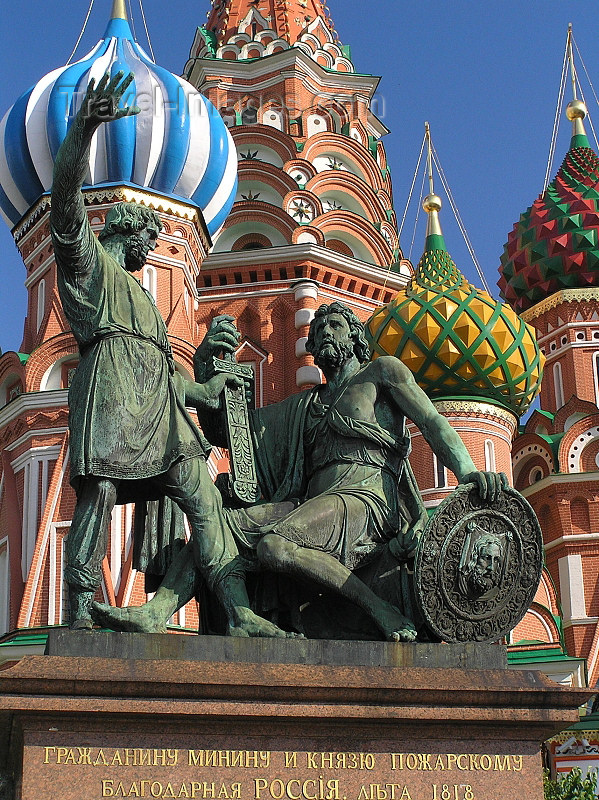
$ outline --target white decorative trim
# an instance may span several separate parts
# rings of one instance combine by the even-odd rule
[[[49,408],[68,407],[68,390],[64,390],[52,390],[44,392],[29,392],[21,394],[7,405],[0,409],[0,429],[26,411],[45,410]]]
[[[318,300],[318,287],[317,282],[305,280],[295,286],[294,293],[294,297],[297,302],[307,298],[316,301]]]
[[[549,542],[544,545],[545,552],[549,551],[556,547],[566,544],[576,545],[585,544],[590,544],[599,541],[599,533],[585,533],[583,534],[573,534],[560,536],[556,539]]]
[[[123,607],[129,605],[134,584],[137,573],[137,569],[132,569],[128,577],[126,589],[124,593],[123,600]]]
[[[491,433],[488,429],[459,424],[464,420],[460,417],[455,418],[451,417],[446,417],[447,420],[456,431],[463,432],[470,432],[487,436]],[[508,430],[504,433],[497,431],[492,434],[497,438],[502,440],[510,447],[512,443],[512,432]],[[422,435],[422,433],[414,426],[414,431],[412,431],[413,422],[409,426],[412,439]],[[495,423],[495,427],[502,429],[499,424]],[[493,424],[491,421],[488,421],[489,426]]]
[[[551,474],[547,476],[540,481],[531,486],[522,488],[520,492],[524,497],[528,497],[534,494],[538,491],[546,488],[552,485],[568,483],[586,483],[592,481],[597,482],[599,488],[599,472],[582,473],[581,472],[570,474],[565,473],[557,474]],[[591,475],[596,477],[590,477]]]
[[[369,97],[376,91],[381,78],[357,73],[330,72],[321,67],[300,48],[295,47],[251,62],[226,61],[226,74],[233,82],[236,78],[240,83],[225,84],[223,80],[223,61],[219,59],[192,59],[184,66],[187,79],[205,93],[205,83],[210,79],[230,88],[232,92],[248,93],[248,81],[254,93],[279,83],[284,77],[300,79],[305,85],[305,81],[312,81],[315,95],[318,95],[318,88],[325,89],[328,85],[331,89],[332,97],[339,101],[339,89],[345,89],[350,93],[362,91]]]
[[[548,639],[548,643],[552,643],[554,641],[552,637],[552,632],[547,622],[541,614],[533,608],[529,608],[527,613],[536,618],[542,625],[545,630]]]
[[[599,288],[577,288],[575,289],[567,289],[556,292],[552,295],[533,306],[520,314],[520,316],[525,322],[529,322],[547,311],[554,309],[563,303],[582,302],[588,300],[599,300]]]
[[[61,449],[61,445],[48,445],[38,447],[30,448],[12,461],[11,465],[15,474],[21,470],[28,463],[34,460],[42,461],[53,460],[57,459]]]
[[[584,617],[580,618],[574,618],[570,620],[563,622],[563,627],[566,628],[571,627],[591,625],[591,624],[596,625],[599,621],[599,617]]]
[[[36,429],[28,431],[16,440],[5,446],[5,450],[10,452],[19,448],[25,442],[34,437],[41,437],[46,435],[59,434],[65,434],[69,429],[65,427]]]
[[[56,491],[52,499],[46,526],[42,534],[40,546],[40,555],[46,550],[53,518],[55,513],[68,465],[69,459],[70,447],[67,448],[58,481],[57,482]],[[30,627],[34,603],[37,596],[42,566],[43,562],[43,558],[37,558],[36,568],[32,583],[32,589],[26,609],[25,622],[25,627]]]
[[[582,453],[590,441],[599,437],[599,426],[595,426],[576,438],[572,443],[568,452],[567,461],[569,473],[580,473],[580,462]]]
[[[552,470],[553,466],[553,458],[550,452],[546,447],[538,445],[529,445],[523,447],[515,452],[512,457],[512,461],[514,466],[522,459],[528,456],[531,457],[538,455],[543,458],[543,459]]]
[[[479,401],[469,400],[450,400],[440,399],[438,400],[432,400],[433,404],[439,413],[455,412],[468,414],[477,413],[493,416],[503,420],[507,423],[514,427],[517,425],[518,418],[516,414],[506,409],[483,400]]]
[[[50,536],[49,559],[50,564],[49,579],[48,625],[62,624],[64,620],[62,616],[63,601],[64,567],[65,560],[64,551],[64,536],[60,542],[60,559],[58,559],[58,538],[57,533],[58,529],[69,528],[72,521],[65,521],[61,522],[53,522],[50,527]],[[58,621],[56,618],[56,608],[58,605]],[[58,563],[60,560],[60,570],[58,570]]]

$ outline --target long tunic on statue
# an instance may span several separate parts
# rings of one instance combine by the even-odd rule
[[[405,531],[421,514],[422,504],[406,456],[405,436],[397,437],[377,424],[342,415],[335,406],[321,403],[317,387],[276,404],[255,411],[251,414],[255,454],[260,485],[265,499],[274,503],[297,498],[302,504],[274,526],[278,534],[300,545],[328,552],[351,569],[368,562],[389,540]],[[311,524],[311,501],[321,504],[323,499],[331,506],[324,525]],[[237,535],[240,551],[255,547],[254,535],[242,526]]]
[[[143,497],[138,481],[164,473],[178,460],[208,454],[210,447],[185,409],[182,380],[176,373],[165,325],[150,293],[105,250],[94,235],[85,215],[85,220],[74,221],[70,232],[51,230],[58,272],[58,287],[64,311],[80,349],[81,357],[69,390],[69,413],[71,482],[76,490],[82,477],[93,475],[135,482],[119,487],[119,503]]]

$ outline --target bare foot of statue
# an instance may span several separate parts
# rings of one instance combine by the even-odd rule
[[[94,621],[102,627],[115,631],[149,633],[166,633],[166,618],[163,611],[150,606],[130,607],[119,608],[104,604],[93,602],[91,611]]]
[[[384,636],[387,641],[404,642],[414,642],[417,636],[417,632],[413,623],[396,608],[390,604],[386,604],[386,608],[382,612],[377,615],[377,622]]]
[[[242,607],[236,607],[235,612],[235,623],[229,625],[228,631],[228,635],[238,637],[292,638],[305,638],[300,634],[288,632],[281,629],[273,623],[257,615],[248,608]]]

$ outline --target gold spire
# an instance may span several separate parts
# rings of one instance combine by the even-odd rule
[[[438,213],[442,206],[441,198],[434,192],[433,169],[432,146],[429,123],[425,121],[425,136],[428,149],[427,158],[427,169],[429,185],[429,194],[424,198],[423,207],[428,216],[426,236],[435,235],[442,235],[442,231]]]
[[[568,29],[567,48],[567,53],[570,70],[573,100],[568,105],[566,109],[566,115],[568,119],[572,121],[572,136],[582,135],[586,137],[586,133],[583,121],[587,114],[587,108],[583,101],[579,100],[577,96],[577,78],[573,55],[573,40],[572,23],[569,23]]]
[[[120,19],[127,20],[128,18],[125,4],[126,0],[113,0],[113,4],[111,16],[111,19]]]

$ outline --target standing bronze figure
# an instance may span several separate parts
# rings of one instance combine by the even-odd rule
[[[71,481],[78,499],[67,541],[65,578],[69,586],[71,628],[91,629],[90,607],[101,578],[101,562],[106,553],[110,516],[115,503],[168,496],[186,513],[191,528],[194,565],[223,604],[231,633],[243,635],[285,635],[280,629],[251,613],[239,562],[237,547],[228,527],[223,524],[221,499],[208,474],[205,459],[211,448],[186,411],[186,405],[214,404],[231,377],[221,373],[202,385],[184,380],[175,368],[166,328],[151,296],[132,274],[142,269],[150,251],[155,248],[161,225],[156,213],[136,204],[118,204],[107,215],[105,227],[97,240],[89,223],[81,189],[86,174],[92,138],[99,126],[139,112],[137,107],[118,108],[133,77],[118,73],[111,81],[106,74],[96,88],[93,80],[56,158],[52,196],[51,228],[57,266],[59,294],[81,356],[69,393]]]

